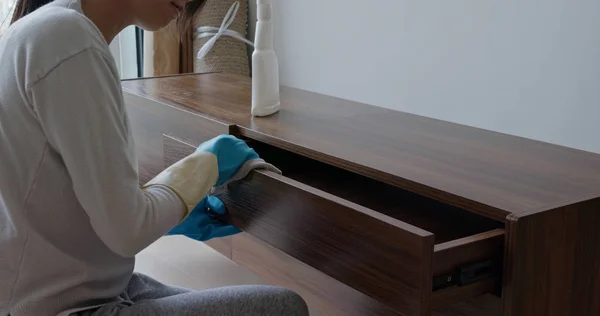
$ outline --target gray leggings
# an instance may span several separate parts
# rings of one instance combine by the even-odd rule
[[[104,306],[98,309],[79,313],[79,316],[153,316],[163,315],[184,316],[192,315],[197,316],[209,315],[213,316],[262,315],[273,315],[308,316],[308,310],[306,304],[300,296],[289,290],[281,288],[268,286],[239,286],[219,288],[210,290],[196,291],[165,285],[147,276],[140,274],[134,274],[125,292],[121,296],[119,301]]]

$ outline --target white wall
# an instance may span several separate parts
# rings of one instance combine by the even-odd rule
[[[280,60],[282,84],[413,113],[592,151],[600,152],[600,1],[595,0],[294,0],[273,0],[276,16],[276,47]]]
[[[117,36],[110,45],[110,49],[113,55],[122,79],[138,78],[138,73],[136,44],[135,31],[135,27],[131,26],[126,28],[120,33]]]

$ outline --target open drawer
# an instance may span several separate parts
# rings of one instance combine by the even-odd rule
[[[228,192],[219,196],[228,207],[230,222],[248,233],[296,259],[406,315],[429,315],[432,309],[464,299],[495,291],[501,276],[504,239],[503,224],[366,177],[253,140],[246,140],[261,156],[282,170],[284,175],[263,171],[254,171],[244,180],[231,185]],[[185,144],[169,138],[165,143],[165,159],[172,152],[185,153]],[[189,154],[195,147],[188,146]]]

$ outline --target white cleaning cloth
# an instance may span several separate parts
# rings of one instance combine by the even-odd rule
[[[255,159],[245,162],[239,170],[226,182],[223,185],[214,187],[211,190],[209,194],[214,196],[223,193],[227,192],[229,184],[233,182],[239,181],[243,179],[253,170],[257,169],[261,169],[271,171],[279,174],[283,174],[280,170],[271,164],[267,163],[265,160],[258,158],[260,159]]]

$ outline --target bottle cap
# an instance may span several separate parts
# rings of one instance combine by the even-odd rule
[[[257,0],[257,17],[259,21],[267,21],[271,20],[272,16],[272,9],[271,0]]]

